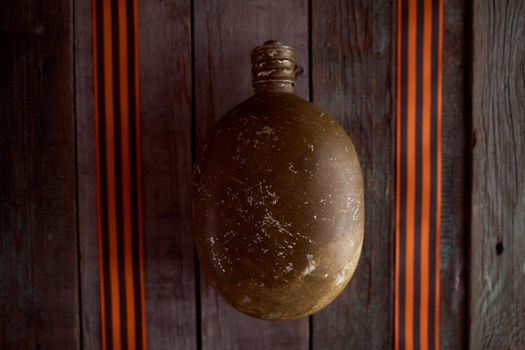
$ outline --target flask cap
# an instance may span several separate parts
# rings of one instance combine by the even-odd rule
[[[280,41],[274,40],[270,40],[252,50],[251,56],[252,66],[252,82],[255,87],[258,84],[275,82],[278,83],[289,83],[293,85],[295,84],[296,72],[296,58],[295,49],[287,45],[283,45]]]

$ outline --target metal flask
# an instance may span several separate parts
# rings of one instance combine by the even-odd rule
[[[361,253],[364,231],[364,190],[359,161],[352,142],[341,126],[323,110],[293,93],[295,78],[295,50],[276,41],[270,41],[252,50],[252,69],[255,94],[228,112],[215,125],[200,153],[194,169],[193,196],[193,238],[202,271],[218,293],[239,311],[258,318],[270,320],[291,320],[309,315],[328,305],[342,292],[354,273]]]

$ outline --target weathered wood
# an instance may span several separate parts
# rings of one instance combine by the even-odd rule
[[[77,259],[76,175],[75,151],[72,3],[65,1],[19,1],[0,4],[0,113],[2,120],[0,133],[0,349],[78,349],[80,344]]]
[[[308,9],[307,0],[273,2],[269,0],[241,2],[209,1],[199,0],[195,2],[195,42],[195,79],[196,131],[199,146],[213,123],[225,112],[251,95],[253,91],[251,84],[250,51],[255,47],[270,39],[278,39],[297,48],[298,62],[305,68],[305,73],[300,77],[296,90],[303,98],[308,98]],[[254,319],[239,313],[221,299],[202,277],[201,281],[202,323],[202,345],[204,349],[306,349],[308,345],[308,319],[284,323],[274,323]]]
[[[79,267],[80,279],[80,298],[82,322],[82,348],[86,350],[96,350],[101,349],[100,312],[99,257],[98,252],[97,221],[96,155],[96,149],[94,122],[93,78],[93,36],[91,11],[92,7],[92,0],[76,0],[74,9],[75,23],[74,33],[75,37],[75,90],[77,159],[79,245],[80,263]]]
[[[336,301],[313,317],[313,349],[324,349],[329,344],[330,349],[385,349],[393,347],[394,238],[395,192],[394,150],[395,110],[394,106],[395,68],[395,44],[391,38],[395,38],[395,8],[390,0],[378,1],[312,1],[312,78],[313,102],[323,107],[343,125],[349,134],[359,155],[365,183],[366,219],[363,252],[355,274],[349,285]]]
[[[525,266],[523,257],[525,253],[525,168],[523,164],[525,160],[525,82],[525,6],[521,0],[497,1],[487,1],[475,0],[473,6],[472,129],[472,197],[470,263],[471,267],[470,284],[470,348],[475,349],[524,349],[525,343]]]
[[[440,347],[444,349],[465,349],[467,338],[465,330],[467,312],[467,280],[466,251],[467,234],[465,229],[466,215],[466,201],[468,194],[466,183],[468,171],[467,117],[465,106],[466,97],[465,92],[468,47],[465,42],[466,33],[465,29],[466,7],[464,0],[444,0],[443,17],[442,96],[442,172],[441,176],[442,196],[440,246]]]
[[[144,208],[146,315],[149,347],[156,349],[190,349],[196,347],[195,289],[192,246],[189,225],[190,216],[189,199],[191,168],[191,77],[190,10],[189,1],[171,1],[139,4],[139,60],[143,162],[143,180]],[[85,349],[100,349],[100,303],[96,214],[96,180],[95,137],[93,127],[92,17],[85,14],[91,11],[91,0],[78,0],[76,7],[76,48],[77,124],[81,271],[83,344]]]
[[[148,347],[152,349],[191,349],[196,347],[196,324],[194,258],[190,227],[191,213],[191,172],[192,152],[191,148],[192,98],[190,0],[169,0],[160,2],[139,1],[139,41],[140,107],[142,131],[143,202],[144,218],[146,311]]]

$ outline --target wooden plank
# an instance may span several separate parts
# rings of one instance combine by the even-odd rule
[[[190,0],[167,0],[161,2],[139,1],[139,25],[140,104],[142,131],[145,261],[146,311],[148,345],[149,349],[196,349],[197,332],[196,327],[196,318],[194,258],[190,227],[191,213],[191,164],[192,160],[191,131],[192,116],[191,31],[191,17]]]
[[[82,324],[82,347],[86,350],[101,350],[100,315],[99,258],[98,253],[97,218],[96,160],[94,119],[93,82],[93,55],[92,0],[76,0],[74,9],[75,25],[74,31],[75,41],[75,94],[76,116],[77,161],[78,195],[79,247],[80,261],[80,293]]]
[[[300,77],[295,91],[303,97],[308,99],[308,6],[305,0],[294,0],[274,2],[270,0],[261,0],[246,2],[228,2],[216,0],[209,1],[197,0],[195,4],[195,33],[194,37],[195,49],[195,81],[196,129],[198,145],[202,145],[203,139],[215,121],[228,110],[248,97],[253,93],[251,82],[250,53],[253,48],[270,39],[278,39],[285,43],[293,46],[297,49],[298,63],[305,68],[305,73]],[[279,324],[254,319],[239,313],[221,299],[202,277],[201,281],[202,323],[202,349],[308,349],[308,318]]]
[[[389,2],[370,5],[360,0],[335,6],[313,2],[313,101],[330,110],[347,128],[361,157],[367,192],[367,221],[364,253],[355,278],[346,293],[329,309],[314,318],[314,347],[333,341],[342,348],[366,344],[371,348],[391,347],[392,319],[384,314],[390,315],[393,289],[392,221],[377,219],[393,217],[393,175],[391,164],[394,137],[390,128],[393,115],[390,79],[395,62],[395,43],[391,43],[395,22],[391,16],[393,10]],[[442,256],[441,277],[441,338],[445,348],[461,348],[465,341],[463,327],[465,320],[465,260],[464,209],[465,167],[464,66],[465,52],[463,23],[465,10],[464,1],[445,1],[443,80],[444,84],[443,123],[443,195],[441,252]],[[345,38],[345,30],[351,33]]]
[[[465,227],[466,221],[468,188],[466,184],[468,173],[468,151],[467,134],[468,116],[465,109],[466,94],[465,96],[467,48],[465,37],[466,4],[464,0],[444,0],[443,24],[442,105],[442,195],[440,249],[440,346],[444,349],[461,349],[466,347],[467,338],[465,329],[467,313],[467,279],[466,250],[467,235]]]
[[[190,9],[188,1],[170,1],[158,3],[145,2],[139,4],[139,49],[143,162],[144,204],[146,309],[147,317],[148,346],[155,349],[190,349],[196,347],[195,292],[193,254],[189,229],[190,212],[189,205],[189,196],[191,169],[191,80]],[[95,137],[93,127],[92,22],[90,0],[79,0],[75,6],[76,18],[75,34],[76,50],[77,119],[79,212],[81,267],[83,344],[85,349],[100,349],[100,303],[96,214],[96,180]]]
[[[525,30],[525,6],[521,0],[497,1],[487,1],[475,0],[473,6],[472,121],[473,125],[471,237],[470,252],[470,348],[475,349],[521,349],[525,347],[525,266],[523,258],[525,254],[525,241],[523,237],[525,230],[525,166],[525,141],[523,136],[525,132],[525,42],[522,37]]]
[[[331,349],[382,349],[393,348],[393,327],[394,257],[395,173],[393,165],[395,146],[395,91],[395,19],[396,9],[391,0],[373,1],[334,1],[330,2],[314,0],[312,4],[312,76],[313,102],[326,110],[341,123],[349,134],[359,155],[365,183],[366,213],[365,237],[362,255],[356,272],[348,287],[333,303],[313,317],[313,349],[324,349],[328,343]]]
[[[0,114],[3,118],[0,133],[0,314],[0,349],[80,349],[76,198],[76,178],[75,147],[72,3],[67,1],[51,1],[45,2],[19,1],[0,4],[0,65]]]

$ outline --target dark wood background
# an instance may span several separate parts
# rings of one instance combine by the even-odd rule
[[[148,340],[149,349],[393,349],[394,197],[394,139],[396,2],[392,0],[266,0],[244,1],[197,0],[139,0],[140,97],[142,129],[146,288]],[[307,319],[278,324],[252,319],[237,312],[223,302],[200,275],[190,236],[190,190],[192,158],[216,118],[251,94],[249,58],[250,49],[273,37],[294,46],[305,72],[299,79],[296,91],[331,112],[351,135],[360,157],[366,185],[367,210],[365,248],[355,276],[343,294],[327,308]],[[93,114],[91,0],[0,1],[0,349],[100,349],[99,300]],[[520,0],[445,0],[443,67],[443,198],[441,244],[441,343],[443,349],[524,349],[525,341],[525,3]]]

